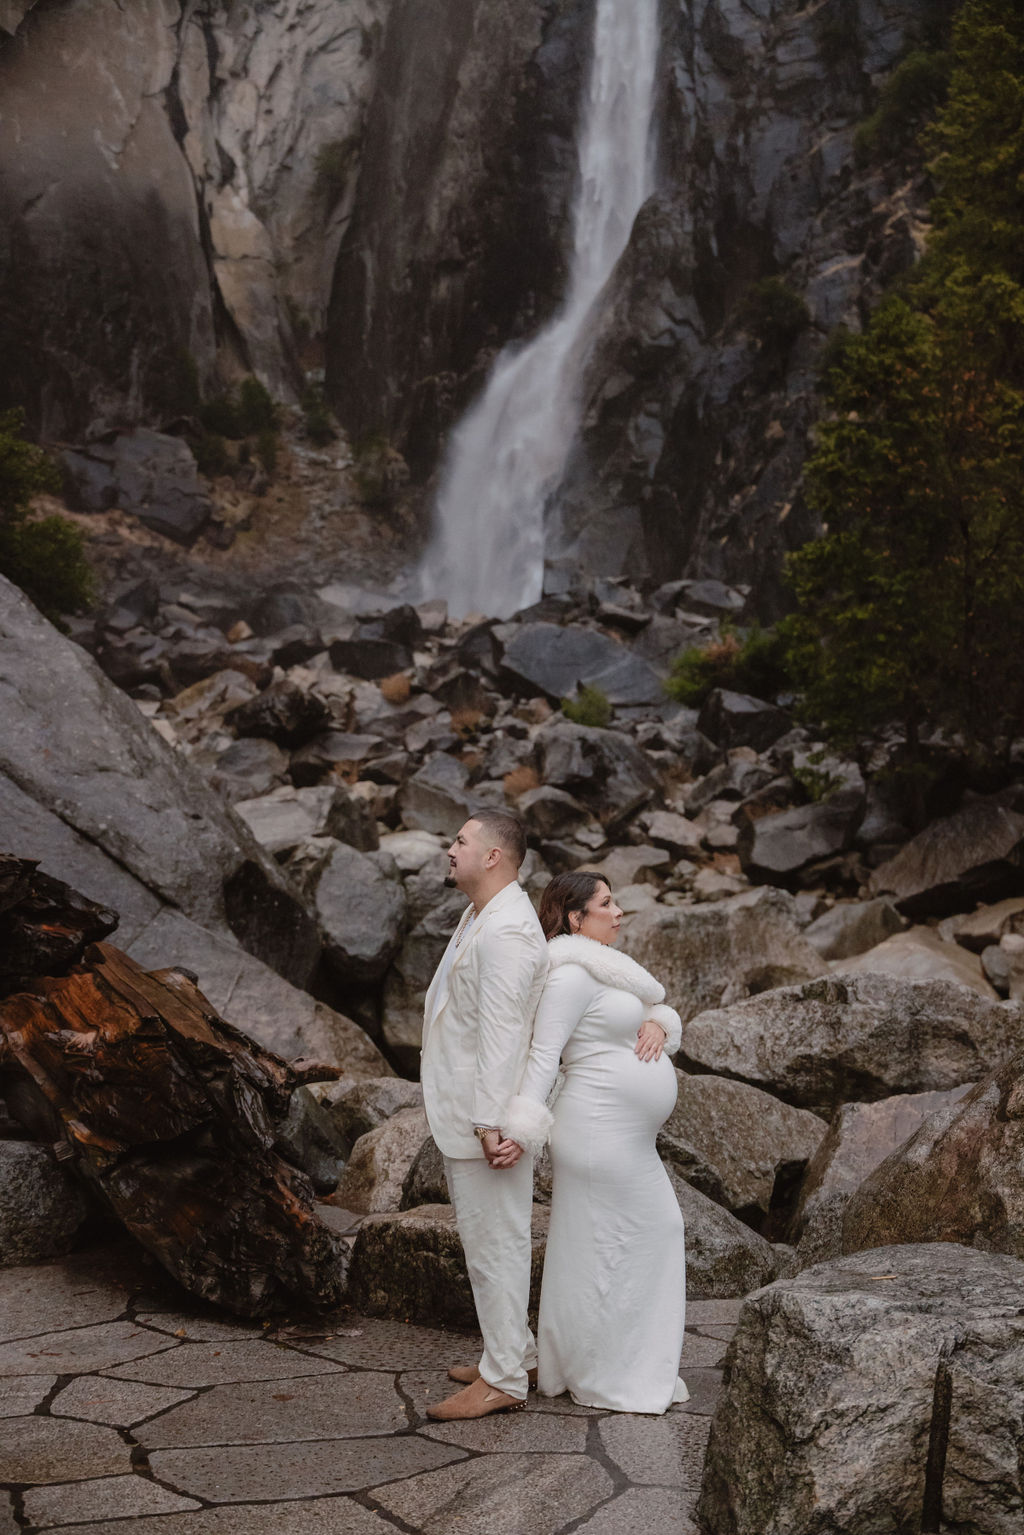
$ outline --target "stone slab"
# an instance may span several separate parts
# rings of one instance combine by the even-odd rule
[[[190,1446],[264,1444],[308,1440],[377,1437],[400,1431],[408,1426],[408,1416],[390,1375],[367,1372],[328,1375],[318,1379],[301,1378],[218,1386],[138,1429],[136,1438],[148,1448]]]
[[[679,1493],[674,1489],[655,1488],[651,1489],[630,1488],[602,1506],[593,1517],[575,1528],[574,1535],[655,1535],[659,1532],[669,1532],[673,1535],[699,1535],[697,1527],[689,1518],[681,1517]]]
[[[93,1479],[99,1474],[127,1473],[130,1469],[130,1449],[113,1429],[92,1424],[53,1420],[42,1416],[27,1416],[5,1420],[0,1446],[0,1482],[32,1485]]]
[[[56,1376],[20,1375],[0,1379],[0,1418],[16,1417],[31,1414],[42,1401],[56,1382]]]
[[[114,1378],[149,1382],[153,1384],[196,1388],[234,1382],[279,1380],[295,1376],[313,1376],[341,1369],[342,1365],[264,1341],[254,1340],[223,1344],[181,1343],[172,1355],[121,1367],[109,1372]]]
[[[691,1514],[699,1492],[704,1458],[711,1422],[707,1417],[673,1411],[657,1419],[621,1414],[603,1420],[598,1430],[602,1443],[611,1459],[633,1484],[678,1488],[683,1493],[681,1512]]]
[[[92,1282],[71,1263],[24,1266],[0,1270],[0,1343],[13,1339],[30,1337],[49,1330],[72,1314],[81,1326],[115,1320],[125,1312],[127,1299],[124,1288],[103,1282]]]
[[[93,1372],[174,1348],[177,1340],[158,1335],[127,1320],[37,1335],[0,1345],[0,1374],[75,1374]],[[70,1307],[65,1316],[74,1312]]]
[[[688,1300],[686,1308],[686,1327],[703,1327],[707,1324],[720,1324],[736,1326],[743,1303],[742,1298],[728,1299]]]
[[[190,1391],[112,1379],[96,1375],[83,1375],[74,1380],[59,1393],[50,1406],[51,1415],[69,1417],[119,1427],[130,1427],[190,1398]]]
[[[468,1450],[486,1454],[537,1453],[585,1453],[588,1428],[586,1422],[567,1417],[559,1418],[532,1411],[533,1394],[527,1411],[507,1416],[486,1418],[475,1422],[444,1424],[425,1423],[420,1432],[423,1436]]]
[[[440,1368],[446,1369],[453,1363],[477,1363],[482,1351],[482,1340],[479,1334],[428,1328],[391,1319],[353,1319],[352,1328],[339,1329],[334,1340],[310,1346],[306,1351],[318,1356],[363,1369],[402,1370]]]
[[[165,1312],[149,1311],[139,1311],[135,1317],[140,1324],[181,1341],[206,1342],[239,1341],[250,1338],[262,1338],[266,1329],[229,1318],[191,1314],[174,1310]]]
[[[709,1416],[713,1415],[722,1391],[723,1374],[722,1370],[702,1367],[688,1367],[684,1365],[681,1370],[681,1374],[690,1394],[688,1401],[673,1408],[673,1413],[679,1412],[699,1416]]]
[[[464,1456],[460,1450],[411,1436],[359,1440],[350,1444],[343,1441],[306,1442],[268,1446],[165,1450],[154,1452],[149,1458],[155,1476],[182,1492],[214,1503],[278,1501],[282,1498],[314,1498],[335,1493],[354,1491],[383,1482],[417,1477]]]
[[[277,1502],[263,1505],[247,1504],[238,1508],[227,1506],[199,1510],[195,1512],[132,1519],[130,1535],[383,1535],[388,1528],[379,1517],[348,1497],[335,1497],[312,1501]],[[62,1527],[60,1535],[124,1535],[127,1527],[121,1519]]]
[[[391,1487],[375,1487],[372,1495],[383,1508],[423,1535],[494,1535],[495,1531],[537,1532],[561,1528],[591,1512],[613,1492],[612,1478],[603,1466],[587,1457],[543,1454],[474,1459],[410,1479]]]
[[[175,1494],[140,1476],[127,1475],[32,1490],[25,1495],[25,1512],[30,1525],[43,1529],[73,1521],[87,1521],[105,1517],[123,1520],[195,1509],[200,1507],[195,1501]]]
[[[725,1341],[697,1334],[688,1330],[684,1337],[680,1369],[685,1372],[689,1368],[715,1368],[720,1365],[727,1346]]]

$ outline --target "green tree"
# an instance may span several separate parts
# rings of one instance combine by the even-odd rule
[[[1020,727],[1024,709],[1024,286],[1024,13],[1006,0],[966,0],[954,29],[949,100],[927,138],[937,187],[934,235],[922,265],[900,296],[885,300],[862,336],[849,338],[829,376],[830,408],[807,466],[807,496],[822,518],[825,535],[790,558],[797,611],[784,625],[790,663],[805,692],[805,711],[847,742],[889,719],[901,721],[913,753],[924,727],[940,725],[963,736],[977,758],[990,762]]]
[[[93,574],[85,555],[82,534],[70,521],[57,515],[35,520],[31,516],[31,501],[38,494],[60,490],[60,476],[46,452],[25,439],[23,411],[13,410],[0,414],[0,571],[24,591],[46,616],[59,623],[61,614],[80,610],[91,602],[93,595]]]

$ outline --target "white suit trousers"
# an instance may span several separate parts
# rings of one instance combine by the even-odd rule
[[[446,1175],[465,1255],[484,1347],[479,1366],[481,1377],[494,1387],[518,1399],[525,1399],[528,1390],[527,1373],[537,1362],[536,1342],[527,1322],[530,1279],[533,1172],[532,1157],[524,1154],[513,1168],[495,1170],[483,1159],[444,1159]]]

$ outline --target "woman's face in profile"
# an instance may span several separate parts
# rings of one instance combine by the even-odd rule
[[[602,944],[613,944],[617,941],[623,912],[615,903],[608,885],[601,881],[588,903],[575,931]]]

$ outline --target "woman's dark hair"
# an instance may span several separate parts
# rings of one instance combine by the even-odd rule
[[[555,936],[571,933],[570,915],[583,913],[600,886],[607,886],[607,881],[601,876],[591,873],[576,871],[559,874],[554,877],[544,890],[541,898],[539,916],[545,937],[549,940]]]

